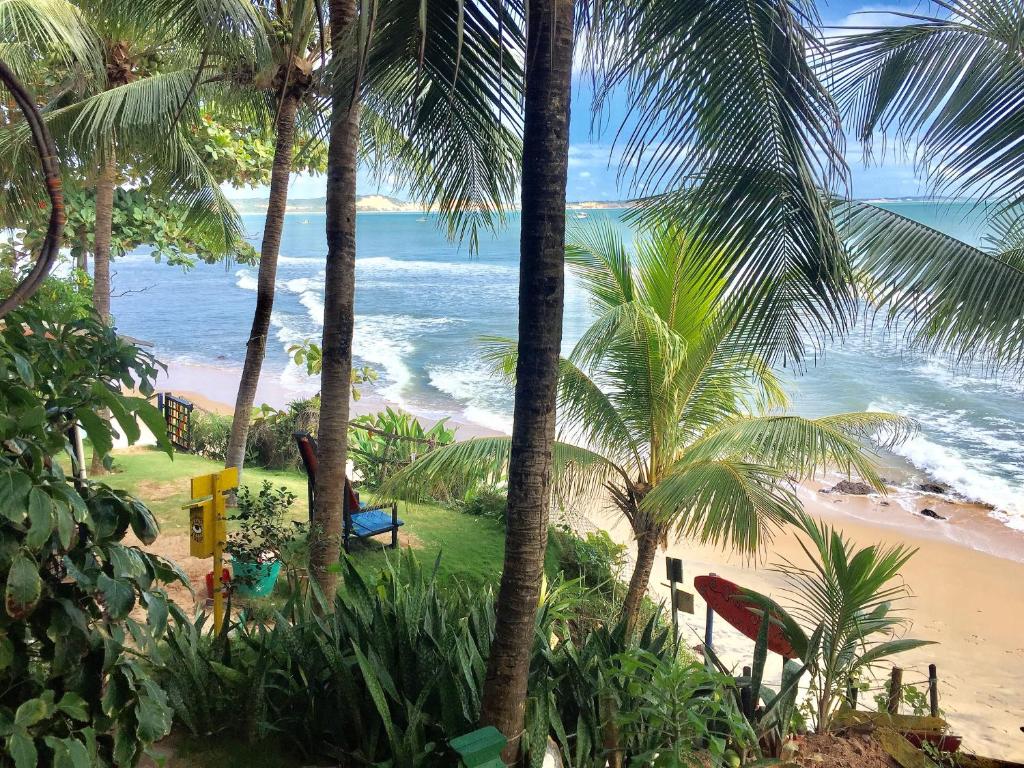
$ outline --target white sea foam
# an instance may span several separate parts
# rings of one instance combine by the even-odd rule
[[[469,421],[507,434],[511,433],[512,419],[510,414],[502,412],[500,408],[502,397],[502,388],[483,361],[473,357],[461,364],[449,367],[427,366],[430,385],[440,392],[453,398],[463,404],[465,418]]]
[[[467,256],[464,262],[452,261],[402,260],[385,256],[356,259],[356,270],[374,275],[395,274],[410,274],[408,273],[466,276],[494,275],[507,277],[518,274],[518,268],[487,263]]]
[[[244,290],[256,291],[258,287],[257,277],[248,269],[240,269],[235,272],[236,279],[236,286]]]
[[[972,415],[962,410],[944,412],[936,409],[884,401],[871,404],[868,409],[898,412],[916,418],[922,431],[893,450],[934,480],[949,485],[961,497],[995,507],[993,515],[1011,527],[1024,531],[1024,491],[1020,490],[1024,475],[1024,470],[1010,459],[1020,447],[1011,430],[986,429],[971,421]],[[1019,477],[1016,482],[1008,478]]]

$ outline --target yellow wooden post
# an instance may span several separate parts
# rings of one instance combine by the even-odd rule
[[[202,558],[213,557],[214,588],[213,592],[214,626],[217,633],[221,631],[224,619],[223,585],[221,579],[223,568],[223,553],[226,542],[226,494],[237,487],[238,481],[237,468],[229,468],[220,472],[191,478],[191,494],[193,498],[186,507],[190,509],[190,553],[195,557]]]

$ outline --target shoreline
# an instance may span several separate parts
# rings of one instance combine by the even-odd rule
[[[1024,558],[1024,533],[1001,523],[983,506],[946,496],[895,488],[888,496],[822,493],[841,477],[828,476],[798,486],[798,494],[808,514],[837,526],[860,547],[876,543],[908,545],[918,550],[902,572],[912,595],[905,605],[913,619],[907,636],[939,642],[895,657],[892,661],[908,670],[908,679],[916,682],[929,663],[938,664],[941,706],[946,710],[953,731],[966,737],[966,748],[995,757],[1024,760],[1024,712],[1018,694],[1024,684]],[[741,584],[785,599],[783,578],[769,566],[787,560],[801,564],[805,558],[795,529],[780,530],[755,563],[718,548],[674,541],[660,551],[649,587],[655,600],[667,600],[660,555],[678,556],[684,560],[684,587],[691,591],[693,576],[714,572]],[[210,365],[174,363],[158,381],[158,389],[168,389],[209,411],[231,415],[238,370]],[[627,523],[597,503],[589,506],[578,519],[583,533],[593,525],[636,553]],[[719,620],[715,632],[716,650],[728,665],[749,664],[754,644]],[[260,381],[256,401],[281,407],[300,396],[284,387],[277,374]],[[705,605],[697,594],[694,616],[683,616],[683,643],[691,645],[703,636]],[[352,404],[353,415],[399,406],[366,387],[362,399]],[[458,428],[458,438],[503,434],[456,417],[447,423]],[[919,514],[926,507],[947,518],[941,521]],[[425,426],[437,420],[420,417]],[[873,705],[868,696],[861,707]]]

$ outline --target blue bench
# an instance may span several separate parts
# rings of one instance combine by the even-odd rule
[[[391,548],[396,548],[398,543],[398,529],[405,523],[397,516],[397,503],[370,506],[360,501],[358,495],[346,477],[343,495],[343,544],[346,552],[350,552],[350,540],[371,537],[391,532]],[[301,458],[307,475],[307,487],[310,525],[314,524],[314,499],[316,476],[318,466],[317,445],[315,440],[308,432],[296,432],[292,434],[296,440]]]

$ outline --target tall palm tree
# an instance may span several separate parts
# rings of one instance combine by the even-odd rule
[[[277,268],[296,139],[302,134],[297,123],[301,110],[318,110],[323,106],[315,96],[320,86],[320,69],[316,66],[322,50],[319,44],[319,21],[314,0],[275,0],[274,4],[257,3],[270,54],[268,65],[255,75],[235,72],[238,89],[250,96],[269,97],[275,142],[266,215],[261,246],[254,314],[238,388],[225,462],[226,467],[242,467],[254,400],[265,354],[275,295]],[[304,122],[306,126],[318,122],[318,115],[306,114]]]
[[[846,228],[856,256],[869,284],[869,295],[907,335],[908,340],[930,351],[948,352],[962,364],[982,359],[1020,372],[1024,367],[1024,221],[1024,125],[1019,95],[1024,87],[1024,64],[1020,56],[1019,28],[1023,19],[1020,5],[988,0],[941,0],[939,16],[893,13],[893,26],[854,31],[834,41],[830,66],[834,91],[852,129],[870,158],[876,136],[906,144],[919,160],[919,169],[936,194],[976,196],[987,202],[979,206],[992,228],[992,235],[982,247],[973,246],[892,212],[862,203],[840,206],[839,222]]]
[[[481,710],[481,723],[495,726],[510,739],[504,758],[514,762],[520,753],[519,736],[523,731],[528,676],[547,537],[558,367],[564,299],[564,266],[565,218],[572,66],[574,43],[575,3],[570,0],[528,0],[522,173],[518,327],[520,352],[516,365],[513,429],[509,448],[507,525],[503,568],[498,596],[495,636],[490,649]]]
[[[638,239],[630,254],[611,225],[580,233],[569,245],[566,261],[589,295],[596,318],[567,358],[559,360],[558,399],[561,441],[554,450],[555,495],[564,503],[600,503],[595,494],[603,490],[630,525],[637,543],[637,558],[623,607],[624,615],[634,622],[649,582],[658,546],[672,533],[707,543],[726,544],[745,554],[755,554],[776,527],[798,518],[801,506],[792,486],[828,467],[859,476],[881,491],[884,487],[862,442],[867,437],[886,443],[902,438],[913,426],[902,417],[878,413],[849,413],[812,419],[781,413],[788,402],[774,370],[756,350],[759,333],[732,311],[727,298],[728,282],[720,267],[711,266],[686,232],[662,227]],[[509,459],[511,441],[505,437],[462,442],[431,452],[396,475],[388,488],[401,489]],[[500,373],[514,379],[523,348],[510,341],[490,340],[489,353]]]
[[[521,37],[504,0],[398,0],[384,4],[357,4],[351,0],[333,0],[328,4],[332,51],[331,114],[327,178],[327,255],[321,379],[320,460],[315,499],[315,525],[311,535],[311,569],[325,594],[333,594],[337,576],[331,568],[339,553],[345,471],[352,363],[355,275],[355,203],[357,163],[364,163],[377,173],[387,173],[401,186],[438,212],[452,237],[466,237],[475,243],[477,228],[495,223],[515,192],[519,151],[517,105],[521,87]]]

